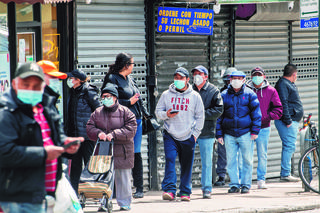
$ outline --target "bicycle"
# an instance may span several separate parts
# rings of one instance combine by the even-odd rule
[[[304,117],[303,122],[303,127],[299,131],[305,130],[305,135],[304,139],[303,144],[306,150],[301,156],[299,162],[298,169],[299,167],[299,175],[304,185],[306,191],[312,191],[320,194],[319,187],[319,155],[318,151],[319,145],[319,138],[317,133],[317,129],[314,122],[311,122],[311,118],[312,114],[311,113],[306,117]]]

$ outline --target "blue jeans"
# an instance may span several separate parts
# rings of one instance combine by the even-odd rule
[[[229,186],[232,187],[234,186],[238,188],[245,186],[249,188],[251,187],[252,177],[253,158],[253,154],[254,144],[251,138],[250,132],[249,132],[239,137],[235,137],[226,134],[224,137],[225,147],[226,145],[227,161],[227,170],[230,177],[230,182]],[[240,150],[242,154],[240,154],[242,162],[241,175],[241,185],[239,179],[239,172],[238,168],[239,164],[237,155]]]
[[[175,162],[177,155],[180,163],[181,170],[180,179],[180,184],[179,188],[181,194],[186,194],[191,195],[192,184],[191,180],[192,174],[192,170],[194,158],[195,142],[193,135],[188,140],[180,141],[176,140],[172,137],[165,130],[163,134],[165,157],[166,161],[165,166],[165,174],[164,178],[162,182],[162,190],[166,192],[171,192],[175,194],[176,192],[176,185],[177,179],[175,166]]]
[[[142,120],[140,119],[138,119],[136,120],[137,124],[137,129],[136,133],[134,137],[134,153],[140,153],[141,151],[142,134]]]
[[[218,152],[217,150],[218,154],[217,165],[216,172],[219,177],[225,177],[226,173],[227,160],[226,155],[226,150],[225,145],[223,145],[219,143],[218,144]]]
[[[201,158],[202,168],[201,183],[202,187],[202,191],[212,191],[212,164],[213,150],[214,138],[202,138],[204,139],[199,138],[197,141],[197,142],[199,145]]]
[[[288,128],[287,127],[285,123],[284,123],[280,120],[275,120],[275,125],[278,131],[280,137],[282,141],[282,145],[281,164],[281,171],[280,173],[281,177],[285,177],[291,175],[291,160],[292,156],[295,151],[295,143],[296,143],[299,124],[300,123],[296,121],[292,121],[292,125]]]
[[[42,204],[25,203],[11,202],[0,202],[0,205],[4,212],[5,213],[40,213],[44,213],[46,212],[44,203]]]
[[[259,133],[258,136],[259,137],[255,140],[256,144],[258,161],[257,174],[257,180],[265,180],[266,173],[267,169],[267,158],[268,144],[270,133],[270,127],[266,127],[268,128],[262,128]]]

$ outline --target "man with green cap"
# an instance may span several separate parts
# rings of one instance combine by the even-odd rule
[[[56,184],[61,177],[61,160],[59,157],[65,152],[72,154],[76,153],[80,145],[79,143],[63,149],[62,145],[78,140],[83,141],[83,138],[73,138],[65,137],[60,126],[60,117],[52,107],[52,97],[44,94],[44,74],[41,67],[35,63],[26,63],[18,67],[16,71],[15,77],[12,81],[12,86],[8,91],[4,93],[0,99],[0,200],[0,204],[4,212],[23,212],[44,213],[45,209],[44,200],[46,195],[55,196]]]

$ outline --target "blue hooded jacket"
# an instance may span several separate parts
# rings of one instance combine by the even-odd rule
[[[258,135],[261,128],[261,116],[260,105],[256,94],[250,89],[243,85],[240,91],[235,92],[230,84],[228,88],[221,93],[222,99],[223,97],[224,109],[223,113],[217,121],[216,134],[216,138],[220,138],[227,134],[235,137],[239,137],[251,131],[251,134]]]

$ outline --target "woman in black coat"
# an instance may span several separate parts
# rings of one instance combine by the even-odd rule
[[[133,179],[133,184],[136,188],[136,193],[132,196],[135,198],[143,198],[143,170],[141,152],[142,130],[142,116],[148,116],[149,114],[146,109],[140,96],[140,92],[134,80],[129,76],[132,72],[132,70],[135,64],[134,59],[131,54],[125,53],[121,53],[116,56],[115,64],[110,65],[109,70],[105,77],[101,90],[103,89],[108,82],[118,85],[118,90],[119,96],[118,100],[120,104],[127,107],[135,114],[137,123],[137,129],[136,134],[134,138],[134,150],[135,154],[134,159],[134,168],[132,169]]]
[[[85,166],[89,160],[94,148],[95,142],[89,140],[86,131],[86,124],[90,117],[92,112],[97,108],[101,106],[98,95],[98,88],[92,85],[87,82],[89,79],[83,71],[77,69],[69,73],[67,83],[70,88],[70,95],[68,99],[67,112],[66,132],[68,136],[81,136],[85,138],[85,141],[81,145],[80,149],[76,154],[72,156],[71,170],[70,175],[70,180],[71,184],[76,192],[78,192],[78,186],[80,177],[82,170],[83,160]]]

